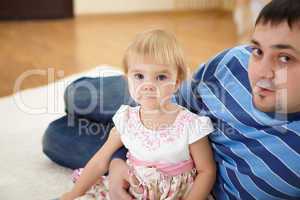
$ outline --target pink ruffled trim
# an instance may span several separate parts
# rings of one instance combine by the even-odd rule
[[[193,119],[193,115],[189,115],[184,111],[180,111],[185,113],[179,113],[180,116],[177,117],[173,125],[168,128],[160,130],[154,131],[148,129],[144,127],[139,117],[139,108],[141,107],[135,107],[133,108],[129,108],[128,127],[128,133],[132,134],[140,141],[142,141],[144,147],[149,151],[154,151],[158,149],[161,145],[162,144],[168,143],[172,143],[178,139],[184,132],[184,128],[185,124],[190,124]],[[152,133],[155,132],[155,134]]]

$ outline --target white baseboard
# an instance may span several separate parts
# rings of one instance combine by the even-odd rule
[[[177,10],[187,10],[191,9],[192,10],[196,9],[200,10],[211,9],[222,9],[232,7],[234,0],[74,0],[75,15],[86,14],[116,13],[142,12],[168,11]]]
[[[108,13],[121,13],[134,12],[155,11],[166,11],[173,10],[174,8],[174,1],[172,0],[75,0],[74,3],[75,11],[75,15],[84,14]]]

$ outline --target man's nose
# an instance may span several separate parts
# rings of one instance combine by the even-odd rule
[[[276,63],[269,61],[271,60],[266,59],[262,59],[262,60],[259,67],[257,69],[257,74],[263,78],[268,79],[273,79],[275,74],[274,70],[275,68]]]

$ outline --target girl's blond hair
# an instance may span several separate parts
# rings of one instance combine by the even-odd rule
[[[125,52],[123,60],[123,67],[126,74],[130,65],[138,62],[142,62],[147,58],[152,59],[156,64],[160,64],[177,67],[178,71],[178,75],[177,80],[182,81],[186,79],[187,75],[187,69],[182,50],[179,44],[174,35],[163,30],[159,29],[152,29],[154,30],[149,30],[141,33],[137,35],[133,42],[129,45]]]

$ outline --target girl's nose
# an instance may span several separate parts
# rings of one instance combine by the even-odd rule
[[[154,84],[150,83],[144,83],[143,87],[142,87],[144,91],[155,91],[156,90],[156,86]]]

